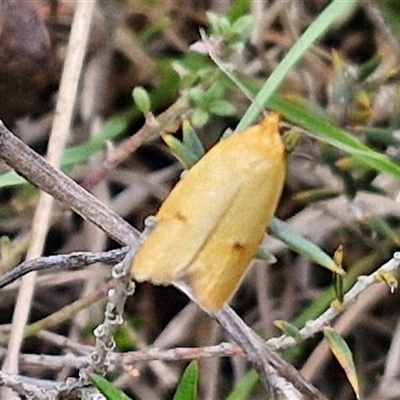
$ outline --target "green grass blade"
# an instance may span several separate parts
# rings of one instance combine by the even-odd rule
[[[386,155],[377,152],[365,145],[345,131],[334,126],[324,119],[313,113],[299,103],[276,96],[273,96],[268,103],[269,107],[282,113],[286,119],[297,125],[301,126],[313,133],[319,138],[337,148],[342,150],[351,155],[359,162],[380,172],[385,173],[400,180],[400,167],[389,159]]]
[[[313,22],[304,33],[296,42],[276,69],[272,73],[263,86],[257,95],[254,101],[248,109],[237,126],[236,131],[241,131],[255,121],[260,113],[266,105],[268,101],[278,88],[286,77],[308,50],[315,42],[319,38],[323,35],[336,20],[346,13],[357,4],[359,0],[350,0],[346,1],[340,0],[335,0],[329,4]]]

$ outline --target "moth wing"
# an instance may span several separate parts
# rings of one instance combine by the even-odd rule
[[[284,176],[284,149],[278,131],[279,115],[272,114],[260,124],[249,128],[218,143],[202,158],[174,188],[157,213],[155,229],[139,250],[133,262],[131,273],[132,278],[138,281],[150,281],[156,284],[167,284],[178,281],[189,282],[189,286],[193,288],[195,298],[206,310],[216,310],[229,299],[240,282],[246,268],[262,239],[266,225],[274,212],[282,188]]]
[[[234,175],[219,156],[216,146],[208,152],[187,174],[173,189],[162,205],[156,216],[156,225],[154,230],[141,246],[133,262],[131,270],[132,278],[138,281],[150,281],[156,284],[169,284],[190,264],[200,250],[215,227],[234,199],[242,183],[242,177]]]
[[[214,312],[220,309],[224,304],[230,300],[242,280],[247,268],[258,248],[264,236],[266,227],[274,212],[280,196],[285,174],[285,164],[282,156],[281,162],[271,164],[264,160],[257,160],[252,167],[251,174],[235,196],[236,201],[232,202],[193,263],[188,272],[189,285],[193,291],[193,296],[198,304],[210,312]]]

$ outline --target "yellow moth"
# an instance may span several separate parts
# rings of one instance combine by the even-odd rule
[[[284,146],[279,133],[279,116],[275,113],[271,113],[259,124],[248,128],[221,141],[209,150],[176,185],[162,205],[155,217],[156,224],[154,229],[138,250],[131,267],[131,278],[139,282],[148,281],[158,285],[174,284],[184,289],[195,302],[208,312],[215,312],[222,308],[231,298],[237,289],[251,260],[255,254],[262,240],[269,221],[275,211],[283,187],[285,172]]]

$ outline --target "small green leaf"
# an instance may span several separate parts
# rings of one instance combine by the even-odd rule
[[[207,93],[199,87],[197,86],[192,88],[188,91],[188,96],[191,101],[197,106],[203,106],[207,101]]]
[[[314,202],[330,199],[335,197],[339,195],[339,191],[335,189],[327,188],[321,188],[305,190],[294,195],[293,198],[296,201],[307,204]]]
[[[235,108],[232,104],[225,100],[221,99],[212,102],[209,106],[208,110],[212,113],[216,115],[223,116],[230,116],[235,114],[236,110]]]
[[[299,141],[301,136],[301,133],[299,129],[295,127],[286,132],[283,136],[283,141],[285,148],[286,153],[289,154],[293,152]]]
[[[146,89],[145,90],[142,86],[138,86],[133,89],[132,96],[135,103],[141,112],[145,113],[149,112],[151,108],[151,104],[150,97]]]
[[[270,222],[269,227],[270,232],[276,237],[284,242],[292,250],[307,257],[317,264],[322,266],[340,275],[344,275],[345,271],[335,263],[333,259],[316,245],[293,231],[286,223],[274,217]]]
[[[229,20],[226,16],[217,14],[212,12],[208,12],[207,17],[210,23],[212,32],[217,35],[223,36],[228,35],[231,29],[231,24]]]
[[[186,147],[183,143],[173,136],[168,134],[169,135],[163,135],[163,139],[164,141],[175,156],[181,163],[186,170],[190,169],[198,160],[198,157],[190,151],[190,149]]]
[[[185,370],[178,386],[175,394],[172,400],[195,400],[197,396],[198,371],[198,365],[196,361],[192,361],[189,365]]]
[[[334,274],[334,287],[337,303],[338,305],[342,305],[343,304],[344,296],[344,287],[343,276],[336,274]]]
[[[199,108],[196,108],[191,118],[191,121],[194,126],[196,126],[200,127],[205,125],[208,121],[210,117],[210,115],[207,110]]]
[[[297,327],[290,323],[286,321],[282,320],[276,320],[272,323],[276,326],[286,335],[293,338],[297,341],[299,342],[302,340],[299,329]]]
[[[357,399],[360,399],[359,387],[358,380],[354,363],[351,351],[345,341],[332,327],[327,327],[323,329],[324,337],[327,342],[329,347],[343,369],[346,375],[349,382],[352,387]]]
[[[248,38],[252,31],[253,31],[255,22],[255,17],[252,15],[243,15],[235,21],[232,25],[232,31],[236,32],[240,36],[241,40],[243,38]]]
[[[167,145],[173,153],[179,160],[187,171],[205,154],[205,150],[200,140],[191,126],[188,121],[184,121],[183,126],[183,138],[182,142],[180,141],[172,135],[163,135],[163,139]]]
[[[344,287],[343,276],[334,273],[334,286],[336,297],[336,299],[340,305],[343,303],[344,295]],[[335,251],[333,259],[338,267],[342,268],[342,264],[344,256],[344,250],[342,245],[339,245],[338,249]]]
[[[265,261],[268,264],[273,264],[277,262],[277,258],[271,253],[267,251],[260,247],[257,251],[255,258],[261,260]]]
[[[109,382],[104,378],[98,375],[93,374],[89,376],[90,380],[93,384],[107,399],[108,400],[131,400],[131,398],[129,397],[124,393],[120,390],[116,388]]]
[[[205,150],[203,145],[201,141],[197,135],[195,131],[188,121],[184,121],[183,124],[182,128],[183,132],[183,142],[192,152],[197,158],[196,162],[197,161],[205,154]]]

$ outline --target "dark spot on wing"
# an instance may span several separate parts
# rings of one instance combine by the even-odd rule
[[[186,222],[187,219],[185,215],[178,211],[177,211],[174,216],[175,216],[176,219],[183,222]]]
[[[232,250],[238,252],[244,251],[243,250],[245,249],[245,245],[244,245],[239,242],[234,242],[232,246]]]

